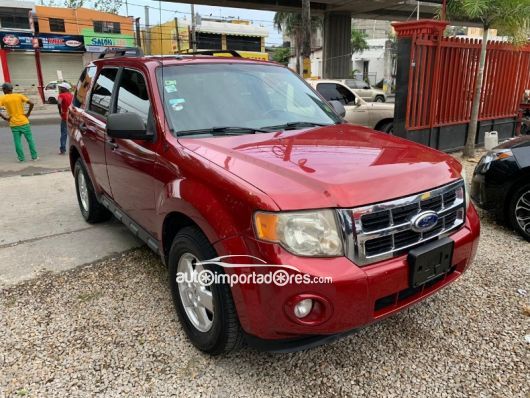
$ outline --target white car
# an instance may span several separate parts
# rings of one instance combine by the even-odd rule
[[[51,81],[45,86],[44,90],[44,94],[45,102],[49,104],[56,104],[57,102],[58,97],[59,93],[58,84],[64,81]]]
[[[339,81],[344,84],[350,88],[359,96],[365,101],[374,102],[386,102],[386,95],[384,91],[379,89],[374,88],[364,81],[355,79],[344,79]]]
[[[393,132],[394,110],[394,104],[371,102],[366,102],[357,94],[339,80],[308,80],[307,81],[322,97],[328,101],[338,101],[344,106],[346,113],[344,119],[350,123],[364,126],[391,134]]]

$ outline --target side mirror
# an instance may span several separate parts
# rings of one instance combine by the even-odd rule
[[[330,104],[334,110],[341,118],[345,116],[346,115],[346,111],[345,108],[341,102],[336,100],[332,100],[328,102],[330,103]]]
[[[359,97],[356,97],[354,102],[355,104],[355,106],[359,107],[361,105],[361,101]]]
[[[129,113],[117,113],[108,115],[107,118],[106,132],[109,137],[122,139],[145,140],[150,140],[154,137],[152,133],[148,133],[144,122],[140,116],[137,113],[131,112]]]

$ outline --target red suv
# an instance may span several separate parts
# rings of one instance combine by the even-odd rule
[[[194,346],[213,355],[236,349],[243,342],[266,350],[288,351],[322,344],[396,312],[423,299],[457,279],[472,262],[479,241],[479,218],[468,198],[461,165],[454,158],[424,146],[366,128],[347,124],[342,120],[343,108],[338,103],[329,103],[289,69],[273,63],[225,57],[200,56],[164,57],[121,56],[94,61],[83,70],[69,115],[70,157],[81,213],[90,224],[115,216],[160,256],[169,269],[170,288],[181,323]],[[208,270],[210,281],[196,280]],[[223,275],[240,279],[213,280]]]

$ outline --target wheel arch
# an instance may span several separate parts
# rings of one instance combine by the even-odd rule
[[[380,130],[383,126],[389,123],[393,123],[394,122],[394,118],[386,118],[379,120],[374,128],[374,130],[383,131],[381,130]]]

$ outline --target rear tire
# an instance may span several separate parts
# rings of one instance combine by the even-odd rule
[[[508,211],[508,216],[510,224],[524,239],[530,241],[530,184],[527,184],[518,189],[512,196],[509,202]]]
[[[214,265],[197,265],[196,262],[217,257],[215,250],[201,231],[195,227],[186,227],[178,232],[172,244],[169,255],[169,281],[174,303],[180,322],[192,344],[200,350],[212,355],[217,355],[237,350],[243,345],[243,335],[229,285],[224,283],[205,286],[195,283],[188,283],[188,278],[184,281],[177,281],[177,272],[191,272],[187,275],[204,271],[210,271],[215,274],[223,274],[222,268]]]
[[[75,162],[74,173],[75,183],[78,202],[82,216],[89,223],[97,223],[108,220],[112,217],[112,213],[99,203],[95,194],[94,188],[89,177],[84,165],[80,159]]]

